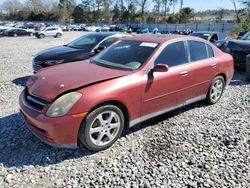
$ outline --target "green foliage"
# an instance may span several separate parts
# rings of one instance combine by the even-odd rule
[[[193,9],[190,8],[190,7],[186,7],[181,9],[179,15],[180,13],[179,17],[180,15],[180,23],[188,23],[190,19],[194,16],[194,12]]]
[[[246,20],[236,25],[234,29],[235,32],[242,32],[249,31],[250,29],[250,20]]]
[[[170,15],[167,19],[167,23],[177,23],[178,21],[178,17],[175,15]]]
[[[83,22],[83,17],[84,13],[82,7],[78,5],[78,6],[75,7],[73,11],[73,14],[72,15],[75,23],[79,23]]]

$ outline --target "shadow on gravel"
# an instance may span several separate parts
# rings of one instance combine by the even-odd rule
[[[43,143],[33,136],[26,127],[22,117],[21,113],[16,113],[5,117],[0,118],[0,163],[7,167],[19,167],[25,165],[35,165],[44,166],[50,164],[55,164],[68,159],[77,158],[93,154],[95,153],[84,148],[76,149],[65,149],[55,148],[47,145]]]
[[[232,86],[239,86],[246,85],[250,84],[250,82],[247,82],[246,79],[245,73],[241,72],[235,72],[233,77],[229,85]]]
[[[18,78],[17,78],[13,80],[12,81],[13,84],[21,86],[25,86],[27,81],[28,80],[30,76],[26,76]]]
[[[0,119],[0,163],[7,167],[20,167],[26,165],[34,165],[45,166],[51,164],[56,164],[62,161],[70,159],[77,158],[94,154],[95,152],[90,151],[85,148],[73,149],[65,149],[55,148],[47,145],[43,143],[33,136],[26,127],[22,117],[21,113],[17,113],[1,118]],[[122,136],[123,137],[141,129],[161,123],[162,123],[169,118],[177,115],[194,108],[204,107],[206,104],[203,102],[199,102],[182,108],[162,115],[137,125],[135,127],[125,130]]]

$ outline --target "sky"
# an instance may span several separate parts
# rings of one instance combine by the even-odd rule
[[[194,9],[195,9],[195,11],[205,10],[210,9],[216,9],[220,8],[229,9],[234,9],[233,4],[230,0],[184,0],[184,7],[190,7]],[[239,4],[236,0],[237,8],[240,8],[240,2]],[[176,11],[178,10],[180,5],[178,4],[176,7]],[[0,0],[0,4],[5,1],[6,0]],[[23,2],[26,0],[21,0],[19,1]],[[77,2],[81,2],[81,0],[77,0]]]
[[[205,10],[210,9],[216,9],[220,8],[229,9],[234,9],[233,3],[229,0],[184,0],[183,6],[186,7],[190,7],[194,9],[195,9],[195,11]],[[240,4],[236,2],[237,9],[238,8],[240,8]]]

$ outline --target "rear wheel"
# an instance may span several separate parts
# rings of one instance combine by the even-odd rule
[[[206,97],[206,102],[209,104],[214,104],[218,102],[221,97],[225,87],[225,81],[223,77],[221,76],[217,76],[213,81],[210,87]]]
[[[60,38],[61,36],[60,32],[59,34],[58,32],[56,35],[56,38]]]
[[[40,38],[42,39],[46,36],[44,34],[40,34],[39,37]]]
[[[83,122],[80,128],[78,137],[81,142],[89,149],[95,151],[97,151],[105,149],[109,147],[121,136],[124,126],[125,121],[123,112],[116,106],[109,104],[110,105],[105,105],[97,108],[88,114],[84,121]]]

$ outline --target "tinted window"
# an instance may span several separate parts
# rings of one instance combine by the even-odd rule
[[[155,62],[155,64],[166,64],[170,67],[180,65],[188,62],[185,49],[184,43],[183,41],[179,41],[179,42],[172,43],[166,46],[166,47],[157,58]]]
[[[107,47],[114,43],[114,42],[118,40],[118,38],[116,37],[111,37],[102,42],[99,46]]]
[[[211,58],[209,57],[214,57],[214,53],[213,49],[210,45],[206,44],[207,48],[208,57]]]
[[[242,36],[241,40],[250,40],[250,31],[248,32]]]
[[[214,42],[218,40],[218,38],[217,34],[213,34],[210,39],[209,41],[212,42]]]
[[[98,65],[116,69],[135,70],[142,66],[153,52],[154,52],[158,45],[158,43],[154,43],[139,41],[122,41],[112,46],[95,57],[92,61],[94,63]]]
[[[95,47],[99,42],[105,38],[106,37],[101,35],[95,34],[88,34],[90,35],[85,35],[75,40],[67,45],[67,46],[75,48],[87,49]]]
[[[194,41],[188,41],[188,43],[190,54],[191,61],[196,61],[208,58],[206,47],[206,44],[202,42]]]

